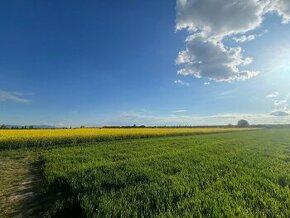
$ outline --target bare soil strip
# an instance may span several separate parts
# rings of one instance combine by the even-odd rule
[[[44,217],[44,210],[43,205],[46,205],[45,200],[41,198],[42,177],[41,176],[41,165],[39,161],[36,161],[36,158],[29,155],[26,158],[24,154],[23,156],[7,157],[1,156],[0,161],[0,172],[1,178],[0,185],[2,189],[0,191],[0,217]]]

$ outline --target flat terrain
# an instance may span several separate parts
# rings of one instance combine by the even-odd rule
[[[79,143],[54,146],[5,149],[0,152],[0,173],[1,177],[0,188],[0,217],[26,216],[33,217],[47,216],[58,217],[161,217],[219,217],[223,216],[234,217],[288,217],[290,213],[290,129],[273,129],[271,130],[257,130],[241,132],[234,132],[134,139],[112,140],[100,142]]]
[[[224,132],[247,131],[250,129],[244,128],[81,128],[79,129],[9,129],[11,130],[4,129],[0,129],[0,150],[18,148],[41,147],[48,147],[67,144],[76,144],[84,142],[95,142],[128,139],[168,136],[175,136],[199,134]]]

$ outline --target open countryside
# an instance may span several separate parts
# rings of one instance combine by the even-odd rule
[[[82,142],[67,144],[66,139],[62,145],[59,140],[54,146],[53,136],[51,145],[39,143],[40,137],[33,139],[39,141],[31,147],[12,146],[1,150],[1,191],[0,196],[2,217],[18,216],[37,217],[41,216],[56,217],[183,217],[194,215],[198,216],[214,217],[227,216],[250,217],[259,216],[263,217],[282,216],[287,217],[290,212],[290,163],[289,159],[290,149],[290,129],[236,129],[232,131],[221,129],[195,129],[189,134],[189,129],[158,129],[154,131],[161,132],[166,135],[152,138],[151,129],[142,129],[132,130],[132,134],[141,133],[149,135],[144,139],[128,137],[92,142]],[[43,130],[61,132],[71,131],[70,138],[74,133],[87,132],[94,133],[92,129],[77,129],[75,130]],[[130,129],[103,129],[111,134],[130,131]],[[32,130],[2,130],[2,136],[12,131],[27,131],[27,137]],[[175,131],[174,135],[166,136]],[[25,186],[25,180],[30,184]]]
[[[0,3],[0,218],[290,218],[290,0],[75,0],[71,1],[43,0],[8,0]]]

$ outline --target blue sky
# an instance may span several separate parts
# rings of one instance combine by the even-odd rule
[[[0,10],[0,124],[44,124],[61,126],[98,125],[129,125],[134,124],[159,125],[205,125],[235,123],[242,118],[248,119],[251,123],[290,123],[289,109],[290,95],[290,23],[290,6],[287,0],[278,0],[275,4],[271,1],[262,5],[255,0],[247,0],[228,11],[224,6],[234,1],[222,0],[219,6],[212,5],[212,1],[175,0],[141,1],[137,0],[117,1],[109,0],[103,1],[81,0],[67,1],[22,1],[12,0],[2,3]],[[209,10],[213,7],[228,17],[221,17],[218,12],[214,14]],[[251,7],[245,15],[241,8]],[[239,14],[243,14],[244,22],[240,20]],[[232,22],[228,24],[229,16]]]

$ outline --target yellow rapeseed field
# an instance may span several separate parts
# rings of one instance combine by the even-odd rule
[[[221,132],[244,131],[250,129],[242,128],[244,129],[236,128],[80,128],[78,129],[28,129],[0,130],[0,149],[6,148],[21,147],[29,147],[37,145],[40,146],[46,146],[59,144],[76,143],[82,142],[101,141],[112,139],[133,138],[140,138],[156,136],[186,135],[192,134],[213,133]]]

